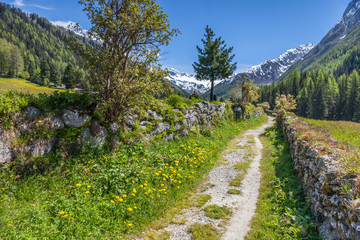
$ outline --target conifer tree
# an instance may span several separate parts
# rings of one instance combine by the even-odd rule
[[[63,85],[64,83],[67,89],[71,89],[74,88],[75,84],[75,75],[73,66],[70,64],[68,64],[65,70],[63,80]]]
[[[210,101],[214,101],[214,81],[230,77],[234,72],[236,68],[237,63],[231,63],[235,55],[231,55],[232,50],[233,52],[233,47],[227,48],[224,41],[220,38],[215,38],[214,32],[207,25],[206,29],[206,34],[204,35],[204,39],[201,40],[204,45],[204,49],[202,49],[198,46],[196,47],[198,52],[198,61],[193,64],[194,69],[196,74],[196,78],[200,80],[207,80],[211,81]]]

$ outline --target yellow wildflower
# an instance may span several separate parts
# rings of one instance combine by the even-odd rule
[[[91,188],[90,184],[89,186],[88,184],[87,188]]]
[[[109,202],[114,203],[116,203],[112,200]]]
[[[85,194],[89,194],[91,192],[87,191],[86,190]]]
[[[63,218],[69,217],[68,216],[68,215],[64,215]]]
[[[126,198],[128,196],[125,194],[124,193],[123,198]]]
[[[137,193],[136,189],[134,187],[133,192],[133,193]]]
[[[126,209],[131,212],[134,210],[131,208]]]
[[[123,198],[119,198],[118,200],[119,202],[123,202]]]
[[[133,225],[130,223],[127,225],[130,227]]]
[[[80,187],[83,186],[79,183],[75,185],[78,187]]]
[[[58,213],[60,214],[61,215],[62,215],[66,212],[62,211]]]

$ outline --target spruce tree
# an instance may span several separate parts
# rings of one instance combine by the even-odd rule
[[[65,70],[63,80],[63,84],[65,84],[66,88],[69,89],[74,88],[76,79],[75,76],[74,69],[72,65],[70,64],[68,64]]]
[[[198,61],[193,64],[194,69],[196,74],[196,78],[200,80],[211,80],[210,102],[214,100],[214,81],[230,77],[234,72],[236,68],[237,63],[231,63],[235,55],[230,55],[234,47],[227,48],[224,41],[221,40],[221,37],[215,38],[214,32],[207,25],[206,30],[205,38],[201,40],[204,45],[204,49],[202,49],[198,46],[196,47],[198,52]]]

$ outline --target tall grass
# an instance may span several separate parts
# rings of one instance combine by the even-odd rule
[[[265,121],[265,117],[258,119],[252,119],[239,123],[234,123],[230,121],[223,121],[218,128],[211,128],[206,131],[206,136],[201,135],[184,137],[177,141],[159,142],[149,145],[142,143],[123,145],[121,149],[115,153],[96,151],[81,155],[75,158],[63,158],[56,156],[38,159],[32,166],[36,170],[40,164],[51,167],[46,171],[30,176],[17,175],[8,164],[0,169],[0,238],[7,239],[118,239],[128,234],[138,232],[182,198],[201,181],[204,175],[209,172],[216,162],[219,154],[226,146],[228,140],[250,127],[258,126]]]
[[[279,127],[274,126],[266,131],[266,136],[262,136],[261,140],[264,146],[263,155],[261,162],[261,169],[262,176],[259,200],[258,200],[256,213],[251,224],[251,229],[246,239],[320,239],[319,235],[315,228],[314,219],[310,216],[310,212],[305,200],[304,194],[300,184],[297,179],[293,171],[292,161],[288,144],[286,144]]]
[[[47,88],[47,87],[40,86],[34,83],[32,83],[26,80],[15,78],[6,78],[0,77],[0,93],[4,93],[11,90],[13,91],[27,93],[33,94],[46,93],[51,93],[55,91],[56,89]]]

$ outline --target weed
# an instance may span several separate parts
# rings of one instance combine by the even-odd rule
[[[227,207],[225,206],[221,207],[217,205],[209,205],[204,208],[205,213],[205,217],[206,216],[210,218],[217,219],[224,219],[228,216],[232,214],[231,210]]]
[[[241,191],[236,189],[229,189],[227,192],[227,193],[235,195],[240,195],[241,193]]]
[[[189,227],[189,231],[192,233],[194,240],[219,240],[220,238],[220,233],[215,227],[210,224],[205,224],[195,223]]]

